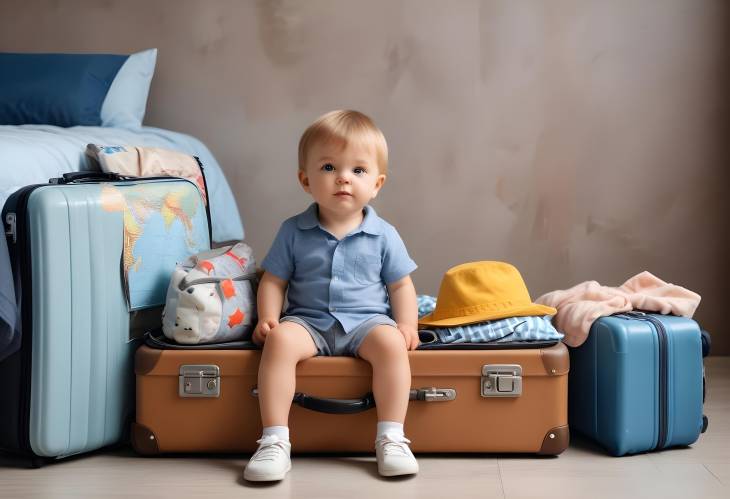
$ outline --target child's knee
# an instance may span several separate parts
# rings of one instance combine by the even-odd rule
[[[292,341],[291,335],[287,335],[286,328],[280,324],[269,331],[266,337],[264,345],[265,349],[280,351],[285,351],[290,348]]]
[[[363,346],[365,346],[367,353],[373,353],[381,358],[386,357],[390,359],[402,358],[407,359],[407,347],[403,336],[398,329],[392,326],[384,325],[374,327],[362,343],[360,350],[362,354]]]
[[[278,356],[286,355],[298,360],[311,356],[316,354],[316,348],[309,334],[303,327],[290,323],[281,323],[270,331],[267,336],[264,345],[264,350],[268,349],[270,353],[274,353]]]

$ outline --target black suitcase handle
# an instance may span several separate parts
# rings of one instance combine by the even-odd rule
[[[111,182],[149,180],[161,180],[178,179],[187,180],[195,185],[192,181],[180,177],[164,176],[157,176],[139,177],[124,175],[112,172],[92,171],[78,171],[65,173],[60,177],[48,179],[50,184],[65,184],[88,181],[91,182]]]
[[[370,392],[360,399],[334,399],[314,397],[303,393],[295,393],[293,402],[304,408],[315,411],[331,414],[353,414],[365,411],[375,407],[375,400],[373,394]]]
[[[296,392],[293,398],[293,402],[307,409],[319,412],[331,414],[353,414],[365,411],[374,408],[376,404],[373,393],[369,392],[359,399],[337,399],[314,397],[301,392]],[[430,402],[439,401],[450,401],[456,398],[456,390],[452,388],[445,388],[427,387],[429,388],[411,389],[409,393],[409,400]],[[258,397],[258,388],[254,387],[251,392],[252,396]]]
[[[80,171],[76,172],[63,173],[62,177],[49,179],[49,183],[54,184],[65,184],[74,182],[87,180],[102,181],[116,181],[128,178],[116,173],[96,171]]]
[[[301,392],[294,393],[293,402],[304,408],[319,412],[331,414],[353,414],[365,411],[375,407],[375,401],[373,393],[369,392],[359,399],[338,399],[314,397]],[[258,388],[254,387],[251,391],[252,397],[258,397]]]

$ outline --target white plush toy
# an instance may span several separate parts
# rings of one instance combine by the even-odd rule
[[[176,310],[174,320],[164,320],[167,316],[167,305],[163,314],[163,331],[167,337],[170,337],[179,343],[188,344],[206,343],[212,340],[220,327],[222,312],[222,303],[217,291],[215,283],[202,283],[187,287],[183,290],[173,292],[177,297],[177,305],[170,308]],[[184,279],[195,280],[207,277],[206,273],[193,269],[188,272],[178,266],[173,273],[169,287],[179,290],[181,284]]]
[[[192,256],[174,271],[169,285],[162,323],[165,336],[183,344],[212,343],[248,339],[255,324],[255,264],[251,248],[242,242],[235,245],[210,251]]]

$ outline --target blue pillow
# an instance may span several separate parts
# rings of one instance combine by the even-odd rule
[[[24,54],[0,53],[0,121],[0,125],[48,124],[66,127],[79,125],[90,126],[114,126],[137,127],[141,125],[157,52],[153,49],[130,56],[93,54]]]
[[[157,49],[149,49],[129,56],[119,70],[107,94],[101,109],[101,125],[107,127],[114,127],[137,128],[141,126],[144,118],[149,90],[155,68],[157,53]]]

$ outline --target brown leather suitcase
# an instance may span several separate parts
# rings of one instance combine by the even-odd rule
[[[411,400],[404,429],[414,452],[515,452],[557,455],[568,446],[567,397],[569,358],[565,345],[558,343],[540,348],[417,350],[409,353],[412,376]],[[174,350],[153,348],[144,345],[136,353],[136,421],[132,427],[132,445],[141,454],[177,452],[253,452],[262,432],[255,389],[260,350]],[[297,394],[290,413],[291,442],[295,452],[373,452],[377,418],[371,394],[371,367],[366,361],[350,357],[317,357],[301,362],[297,368]]]

